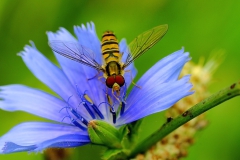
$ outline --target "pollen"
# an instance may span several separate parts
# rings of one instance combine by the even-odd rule
[[[97,122],[95,120],[91,120],[90,122],[89,120],[88,127],[89,128],[91,128],[96,129],[97,127]]]

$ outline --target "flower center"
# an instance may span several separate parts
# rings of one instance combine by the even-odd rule
[[[81,100],[81,101],[78,106],[78,107],[74,108],[68,104],[72,96],[69,97],[67,103],[67,107],[62,108],[60,111],[64,109],[66,109],[67,115],[62,119],[64,120],[65,118],[69,118],[71,123],[79,128],[83,130],[86,130],[88,126],[90,121],[94,119],[105,119],[104,115],[102,113],[99,109],[101,105],[105,104],[106,105],[104,106],[109,108],[109,113],[111,113],[112,117],[112,121],[115,125],[118,116],[120,116],[124,113],[125,109],[125,104],[126,104],[124,100],[125,99],[126,91],[127,90],[123,89],[120,97],[120,91],[118,95],[119,99],[114,99],[115,95],[111,95],[111,93],[107,94],[109,93],[105,92],[106,100],[107,101],[99,103],[98,106],[94,104],[93,100],[92,100],[88,94],[86,94],[86,90],[82,95],[77,87],[77,93]],[[86,109],[86,110],[89,115],[89,117],[84,113],[78,112],[77,109],[81,105]]]

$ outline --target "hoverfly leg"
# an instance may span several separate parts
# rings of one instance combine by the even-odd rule
[[[104,78],[104,76],[100,76],[100,77],[97,78],[100,79]]]
[[[98,80],[102,79],[106,77],[103,76],[99,76],[101,77],[98,77]],[[101,82],[105,85],[106,82],[103,80],[104,81],[101,80]]]
[[[88,78],[87,81],[92,80],[95,78],[96,78],[102,82],[104,85],[105,83],[105,81],[101,79],[106,78],[103,76],[99,76],[100,72],[98,70],[98,73],[94,76],[92,78]]]
[[[90,78],[87,78],[88,81],[93,79],[97,77],[99,77],[97,76],[101,73],[98,71],[98,73],[94,76]]]
[[[112,94],[116,99],[119,103],[121,103],[120,99],[114,94],[114,89],[112,89]]]
[[[124,72],[129,72],[130,73],[131,81],[132,84],[140,89],[141,89],[141,86],[138,86],[133,80],[132,74],[131,70],[127,70]]]
[[[135,83],[132,81],[131,82],[132,84],[138,88],[141,89],[141,86],[139,86]]]

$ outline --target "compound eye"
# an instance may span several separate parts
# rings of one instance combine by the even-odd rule
[[[121,75],[117,75],[115,78],[116,83],[121,87],[125,84],[125,80],[123,76]]]
[[[115,82],[115,77],[113,76],[109,76],[106,80],[106,85],[110,88],[112,88]]]

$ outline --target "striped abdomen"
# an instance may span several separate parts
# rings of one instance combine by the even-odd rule
[[[108,31],[104,32],[104,33],[102,37],[102,54],[106,64],[107,64],[112,61],[114,61],[120,63],[122,54],[119,53],[119,48],[118,41],[116,37],[112,31]]]

